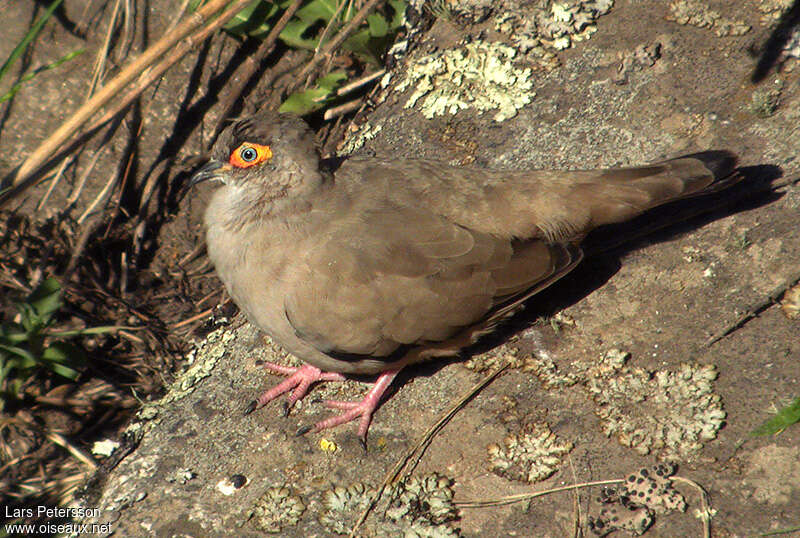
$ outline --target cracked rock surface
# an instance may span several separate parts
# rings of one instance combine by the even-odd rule
[[[717,511],[712,522],[719,536],[751,535],[797,525],[799,427],[773,437],[749,439],[747,433],[769,417],[769,410],[800,394],[800,325],[774,305],[709,348],[703,344],[800,269],[800,186],[787,186],[777,194],[719,195],[664,208],[628,225],[592,234],[588,258],[572,273],[537,298],[514,324],[512,341],[474,360],[498,363],[510,357],[515,366],[481,392],[437,436],[394,505],[368,519],[362,535],[375,536],[384,528],[409,536],[572,535],[575,515],[571,491],[539,498],[529,503],[458,510],[457,503],[529,492],[532,486],[518,478],[537,480],[533,488],[624,477],[633,469],[650,468],[661,458],[678,464],[678,473],[705,486]],[[764,1],[722,2],[641,2],[617,0],[591,15],[591,39],[570,39],[568,48],[547,48],[556,60],[544,67],[504,36],[485,1],[479,17],[436,20],[418,45],[399,64],[353,135],[369,134],[349,147],[381,156],[437,158],[473,166],[503,168],[624,166],[712,148],[737,151],[751,183],[764,182],[769,166],[781,166],[785,178],[797,178],[800,168],[800,77],[794,40],[779,58],[785,68],[755,87],[748,82],[757,60],[747,51],[767,40],[782,6]],[[486,374],[454,362],[413,368],[373,418],[367,455],[361,449],[350,425],[297,438],[295,431],[327,413],[313,398],[354,399],[366,390],[358,380],[323,385],[284,418],[280,400],[244,417],[246,404],[277,379],[256,366],[256,360],[287,361],[283,353],[240,319],[201,342],[186,369],[160,401],[146,403],[127,434],[137,445],[111,472],[99,476],[83,496],[85,505],[100,508],[118,536],[259,536],[274,531],[285,537],[340,534],[396,461],[465,391]],[[524,87],[498,83],[483,115],[473,106],[438,106],[436,115],[424,113],[426,94],[415,97],[416,85],[398,89],[407,69],[441,60],[430,85],[468,56],[445,56],[454,49],[476,54],[503,52],[492,74],[524,79]],[[493,444],[499,453],[510,450],[504,439],[523,440],[534,433],[559,449],[543,473],[533,473],[522,459],[514,460],[515,476],[493,473],[486,450]],[[697,499],[685,491],[687,513],[657,514],[646,532],[659,536],[698,536]],[[480,87],[464,73],[461,80],[442,80],[443,94],[469,104]],[[616,240],[714,203],[717,210],[618,245]],[[767,108],[753,109],[754,91],[779,91]],[[598,508],[596,491],[581,491],[579,501]],[[606,363],[602,356],[617,349],[627,358]]]

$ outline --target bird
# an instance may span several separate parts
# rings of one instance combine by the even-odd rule
[[[267,361],[265,369],[288,377],[248,405],[247,414],[286,393],[285,413],[319,381],[343,381],[348,374],[377,375],[375,383],[360,401],[324,401],[327,407],[341,412],[298,430],[298,434],[319,431],[358,419],[358,435],[364,447],[372,416],[398,372],[410,364],[452,357],[494,330],[536,294],[573,270],[583,257],[581,241],[594,228],[631,219],[652,208],[674,200],[721,190],[739,180],[736,154],[723,150],[705,151],[637,167],[594,170],[499,170],[453,166],[443,161],[359,156],[323,160],[314,132],[303,119],[269,110],[233,122],[217,138],[204,165],[191,176],[190,185],[211,180],[221,184],[212,194],[204,215],[207,253],[228,293],[251,323],[304,363],[296,369]]]

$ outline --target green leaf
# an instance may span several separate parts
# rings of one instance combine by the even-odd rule
[[[290,20],[280,34],[280,39],[288,46],[301,49],[314,50],[318,43],[318,38],[308,38],[304,36],[310,25],[303,21],[297,20]]]
[[[338,8],[338,4],[336,0],[314,0],[296,11],[295,17],[310,24],[320,21],[327,23],[332,19]],[[346,0],[338,0],[341,1],[348,1]]]
[[[279,111],[285,113],[292,113],[298,115],[304,115],[324,107],[334,96],[335,91],[347,77],[346,73],[342,71],[335,71],[317,80],[314,88],[301,92],[294,93],[287,98],[280,107]]]
[[[29,340],[31,336],[30,332],[23,329],[21,325],[14,323],[4,323],[0,328],[0,343],[9,344],[17,344]]]
[[[396,31],[404,24],[405,18],[405,13],[407,5],[407,0],[389,0],[388,3],[393,10],[394,14],[390,23],[390,27],[392,31]]]
[[[59,283],[56,279],[51,277],[42,282],[31,294],[25,302],[31,305],[41,320],[46,324],[52,316],[62,305],[61,295],[62,291]]]
[[[35,367],[38,363],[35,356],[27,350],[23,348],[15,346],[9,346],[0,344],[0,350],[5,352],[5,358],[8,370],[13,369],[22,370]]]
[[[105,334],[116,331],[124,327],[118,326],[95,326],[97,327],[92,327],[81,329],[62,331],[48,331],[45,335],[56,338],[64,338],[87,335]]]
[[[38,315],[35,309],[28,303],[25,302],[21,303],[17,303],[17,308],[20,314],[20,318],[21,326],[29,338],[32,333],[38,332],[43,327],[44,322]]]
[[[27,73],[15,84],[11,88],[8,92],[0,97],[0,103],[10,100],[16,95],[23,86],[25,82],[29,81],[42,72],[53,69],[83,53],[84,49],[78,49],[80,50],[70,52],[54,62],[37,68]]]
[[[315,32],[311,35],[306,35],[317,23],[328,25],[336,12],[338,4],[332,0],[314,0],[298,10],[295,15],[280,34],[280,39],[289,46],[308,50],[313,50],[319,45],[318,32]]]
[[[343,48],[353,53],[362,61],[379,65],[382,53],[386,50],[382,43],[383,39],[379,38],[373,38],[370,34],[368,29],[363,29],[350,36],[343,44]]]
[[[78,378],[79,372],[72,367],[79,367],[86,363],[86,358],[83,350],[76,346],[67,342],[54,342],[44,350],[41,357],[43,361],[42,365],[59,375],[74,380]]]
[[[389,25],[383,16],[376,14],[371,14],[367,16],[369,32],[372,37],[385,37],[389,32]]]
[[[776,415],[759,426],[749,433],[753,436],[762,436],[778,434],[791,425],[800,422],[800,398],[797,398],[787,406],[780,410]]]
[[[25,51],[30,44],[37,36],[47,21],[64,0],[54,0],[47,8],[43,16],[38,19],[14,49],[0,68],[0,81],[15,62]]]
[[[276,3],[259,0],[255,0],[231,18],[224,27],[225,30],[233,34],[241,36],[248,35],[255,37],[259,37],[268,33],[272,26],[267,21],[273,17],[280,9]]]

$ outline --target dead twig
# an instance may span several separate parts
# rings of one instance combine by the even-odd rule
[[[92,74],[92,78],[88,88],[84,102],[90,99],[96,88],[103,80],[106,70],[106,65],[111,44],[117,25],[117,19],[119,14],[120,0],[117,0],[114,5],[105,38],[102,47],[98,52]],[[99,150],[110,138],[114,131],[114,128],[106,133],[106,137],[97,150],[90,164],[84,172],[81,179],[67,203],[68,208],[76,200],[95,165],[100,154]],[[45,194],[37,205],[37,210],[41,210],[44,206],[62,177],[66,169],[74,159],[71,155],[62,162],[52,180]]]
[[[236,0],[229,6],[229,0],[212,0],[189,16],[174,29],[145,51],[85,103],[51,135],[39,145],[17,169],[4,182],[8,189],[0,194],[0,205],[17,195],[34,181],[35,175],[68,140],[101,108],[111,100],[118,98],[119,92],[129,84],[147,68],[158,62],[157,66],[152,69],[149,78],[155,79],[173,63],[166,64],[165,56],[174,63],[192,47],[186,45],[185,40],[202,27],[201,31],[194,36],[207,35],[223,25],[234,15],[248,4],[251,0]],[[181,50],[181,55],[176,57],[175,50]],[[224,11],[221,15],[212,19],[219,11]]]
[[[688,485],[696,489],[700,496],[700,508],[697,512],[697,517],[702,520],[703,526],[703,538],[710,538],[711,534],[710,521],[716,511],[711,507],[709,496],[705,489],[699,484],[689,479],[678,476],[671,476],[670,480]]]
[[[96,469],[98,465],[90,455],[69,441],[67,438],[60,434],[53,431],[46,432],[46,437],[52,442],[67,450],[73,457],[88,467],[92,470]]]
[[[327,58],[354,32],[366,18],[378,5],[382,4],[386,0],[368,0],[364,5],[354,16],[334,37],[334,38],[315,54],[306,66],[298,75],[294,82],[287,89],[287,94],[290,94],[306,83],[306,78],[310,76],[320,65]]]
[[[324,114],[324,120],[330,120],[344,115],[348,113],[358,109],[361,105],[362,101],[361,99],[357,99],[338,106],[327,109]]]
[[[387,475],[376,493],[351,530],[349,537],[354,538],[360,527],[380,500],[385,490],[392,484],[402,479],[401,474],[409,475],[419,462],[423,454],[434,438],[441,430],[455,415],[460,410],[478,393],[509,367],[509,363],[505,363],[494,371],[464,394],[452,407],[449,411],[425,432],[418,443],[407,452]]]
[[[352,92],[361,87],[381,77],[386,73],[386,69],[381,69],[377,71],[366,75],[337,89],[337,96],[342,96]]]
[[[624,483],[625,479],[613,479],[609,480],[579,483],[536,492],[513,495],[491,500],[454,502],[454,505],[460,508],[477,508],[504,505],[527,501],[539,497],[560,492],[576,490],[589,487],[604,486]],[[688,485],[696,489],[700,496],[700,507],[697,512],[697,517],[703,521],[703,538],[710,538],[710,520],[715,511],[711,508],[708,494],[702,486],[689,479],[673,475],[670,480]]]
[[[123,117],[119,117],[106,132],[101,143],[98,147],[87,168],[83,173],[78,189],[72,194],[68,200],[68,207],[77,201],[83,186],[90,173],[94,168],[102,152],[103,147],[115,134],[121,123]],[[115,173],[109,179],[106,184],[77,220],[78,225],[82,224],[101,202],[105,203],[110,195],[111,189],[117,182],[119,176]],[[128,165],[125,170],[127,171],[133,158],[132,154],[128,160]]]
[[[611,485],[624,483],[625,479],[612,479],[600,481],[587,482],[569,485],[536,492],[526,493],[513,495],[491,500],[475,501],[457,501],[453,504],[460,508],[475,508],[507,505],[525,501],[542,496],[560,492],[590,487]]]
[[[221,131],[236,102],[238,102],[254,74],[258,71],[261,63],[273,50],[278,37],[294,14],[301,5],[304,0],[295,0],[286,10],[253,55],[249,56],[245,61],[244,71],[241,76],[235,79],[226,102],[223,107],[208,147],[210,147]]]
[[[338,6],[336,10],[328,22],[319,38],[318,44],[314,51],[315,56],[318,53],[324,42],[331,28],[335,25],[341,14],[345,6],[345,5],[352,6],[352,0],[348,0],[346,1],[341,1]]]
[[[787,278],[780,286],[775,288],[764,298],[746,307],[744,313],[716,334],[711,336],[702,346],[707,348],[734,332],[743,326],[749,321],[774,304],[781,298],[788,289],[800,282],[800,271]]]
[[[174,330],[197,321],[205,318],[211,315],[215,308],[209,308],[209,309],[181,321],[173,324],[168,327]]]

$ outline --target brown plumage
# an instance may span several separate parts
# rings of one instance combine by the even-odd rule
[[[208,253],[223,283],[249,320],[310,366],[295,371],[268,364],[269,368],[292,376],[257,401],[258,406],[295,387],[289,403],[300,399],[313,381],[342,378],[326,372],[384,374],[362,404],[328,402],[347,413],[316,425],[317,430],[361,416],[360,435],[365,436],[371,414],[385,389],[402,366],[434,357],[453,354],[515,311],[521,303],[571,270],[583,257],[578,243],[594,227],[624,221],[664,202],[725,187],[735,180],[735,157],[727,151],[709,151],[636,168],[584,171],[501,171],[454,167],[440,161],[348,158],[333,172],[321,162],[312,132],[303,121],[290,116],[265,113],[236,123],[223,132],[212,150],[212,159],[194,178],[194,182],[217,178],[221,183],[206,211]]]

